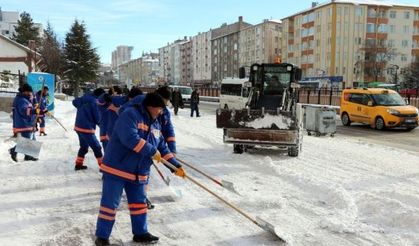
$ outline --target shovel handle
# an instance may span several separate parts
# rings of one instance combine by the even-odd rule
[[[152,164],[157,171],[159,175],[166,184],[167,185],[169,186],[169,183],[164,176],[160,170],[154,162]]]
[[[218,180],[210,176],[199,169],[188,163],[181,159],[176,156],[176,159],[183,164],[199,173],[216,183],[221,186],[223,186],[222,182],[221,182]]]
[[[236,211],[252,222],[260,227],[261,227],[257,221],[251,216],[239,208],[235,205],[221,197],[212,191],[201,183],[191,177],[186,174],[185,173],[185,178],[186,178],[200,187],[209,193],[217,198],[225,204],[229,206]],[[176,171],[178,169],[174,165],[164,159],[161,159],[161,162],[168,167]]]

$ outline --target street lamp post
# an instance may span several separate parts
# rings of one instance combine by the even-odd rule
[[[394,84],[396,84],[397,86],[398,82],[398,70],[400,67],[398,65],[394,64],[389,64],[392,65],[393,68],[395,68],[394,80]]]

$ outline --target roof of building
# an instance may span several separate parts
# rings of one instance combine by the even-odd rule
[[[320,3],[313,7],[300,11],[296,13],[283,18],[281,20],[287,19],[287,18],[302,14],[303,13],[315,10],[322,7],[335,3],[339,4],[343,4],[364,5],[374,5],[378,6],[395,7],[395,6],[402,7],[415,7],[419,8],[419,5],[415,5],[409,4],[398,3],[386,0],[331,0],[326,2]]]
[[[27,52],[32,53],[30,52],[34,52],[34,51],[30,49],[30,48],[19,43],[1,34],[0,35],[0,39],[4,40],[12,44],[13,45],[14,45],[21,49],[26,51]],[[37,52],[36,51],[36,55],[40,57],[41,57],[41,54]]]

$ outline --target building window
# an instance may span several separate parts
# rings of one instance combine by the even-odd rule
[[[361,7],[356,7],[355,10],[355,15],[358,16],[363,16],[363,8]]]
[[[407,60],[407,55],[403,54],[401,56],[401,61],[406,62]]]
[[[409,19],[410,17],[410,12],[406,11],[404,13],[404,17],[405,19]]]
[[[404,25],[404,28],[403,29],[405,34],[410,34],[410,27],[408,25]]]
[[[396,11],[390,11],[389,17],[392,19],[395,19],[396,17]]]
[[[408,40],[402,40],[402,47],[404,47],[404,48],[408,47]]]
[[[368,33],[372,33],[375,32],[375,24],[371,23],[368,23],[367,26],[367,31]]]
[[[390,25],[389,28],[389,32],[391,33],[395,33],[395,25]]]
[[[387,25],[385,24],[380,24],[378,27],[378,32],[381,33],[386,33],[387,31]]]
[[[394,47],[395,43],[394,40],[388,40],[388,47]]]

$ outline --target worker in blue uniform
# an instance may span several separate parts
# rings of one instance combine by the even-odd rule
[[[116,211],[119,205],[123,189],[127,196],[131,219],[131,223],[134,242],[153,243],[160,239],[148,232],[147,221],[146,186],[149,180],[150,168],[153,161],[160,162],[162,158],[170,162],[177,167],[176,171],[172,170],[178,177],[185,177],[185,172],[168,148],[161,133],[161,125],[158,119],[157,119],[166,105],[161,96],[156,93],[148,93],[143,100],[141,105],[137,105],[125,109],[116,122],[112,136],[105,151],[103,163],[100,168],[103,173],[103,180],[102,195],[97,224],[95,246],[110,245],[109,238],[115,221]]]

